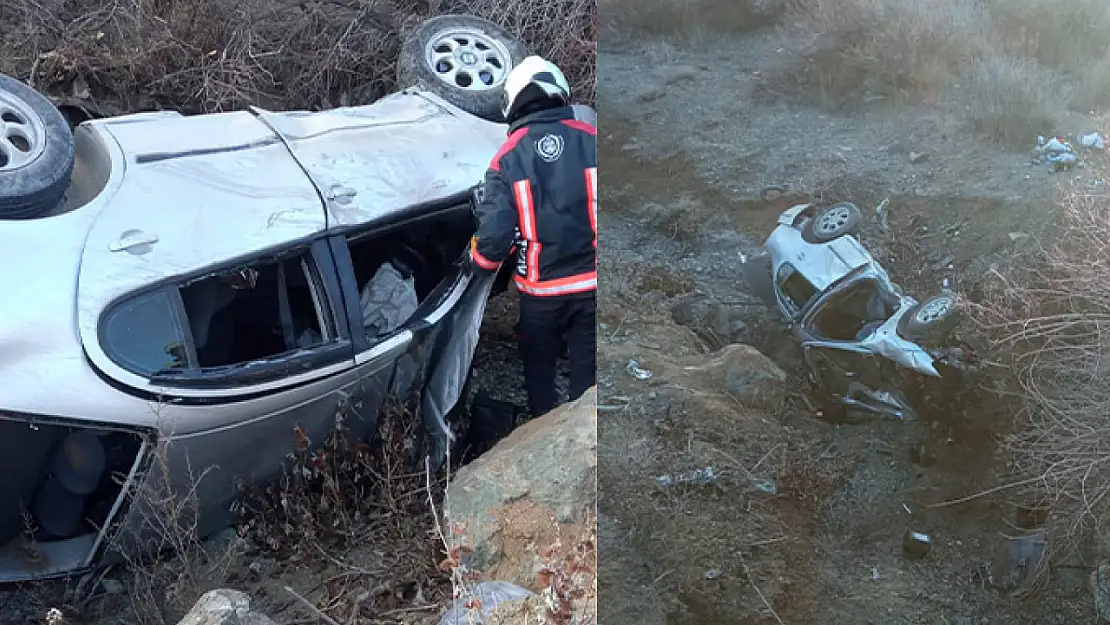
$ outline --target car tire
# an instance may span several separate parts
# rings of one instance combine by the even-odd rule
[[[437,16],[425,21],[410,34],[403,43],[398,60],[397,71],[399,86],[403,88],[417,87],[434,93],[463,110],[486,120],[501,123],[505,121],[501,108],[504,81],[509,71],[527,57],[528,51],[524,44],[503,28],[492,22],[475,16],[454,14]],[[448,54],[454,45],[459,58],[445,58],[436,63],[435,54]],[[475,66],[459,65],[474,58]],[[477,65],[481,55],[485,56],[486,65]]]
[[[915,341],[924,340],[938,340],[950,333],[959,320],[955,297],[948,294],[939,294],[915,306],[904,315],[899,322],[898,333],[907,339]]]
[[[0,219],[11,220],[37,218],[53,209],[62,199],[69,185],[75,158],[75,142],[66,118],[48,99],[24,83],[8,76],[0,75],[0,147],[0,161]]]
[[[849,202],[839,202],[819,210],[806,224],[803,231],[803,238],[809,243],[825,243],[843,236],[855,234],[858,230],[863,217],[858,207]]]

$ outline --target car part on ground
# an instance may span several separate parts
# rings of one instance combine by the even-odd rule
[[[505,29],[490,21],[469,15],[442,15],[427,20],[412,32],[403,43],[397,66],[398,84],[404,88],[415,86],[433,92],[467,112],[490,121],[502,122],[501,103],[504,81],[510,70],[527,56],[527,47]]]
[[[859,229],[861,214],[851,203],[837,203],[823,209],[812,204],[795,205],[782,213],[761,254],[742,260],[743,277],[760,299],[782,315],[802,344],[806,362],[825,402],[823,413],[833,420],[854,421],[861,415],[884,415],[913,419],[921,404],[918,398],[930,395],[936,379],[962,376],[959,363],[952,362],[954,351],[938,352],[958,321],[955,297],[945,292],[920,304],[901,289],[852,234]]]
[[[299,431],[309,442],[326,440],[340,413],[351,436],[374,439],[379,412],[394,405],[423,417],[425,440],[412,451],[420,464],[426,452],[437,467],[454,439],[445,416],[457,403],[469,371],[493,277],[472,272],[460,262],[475,231],[469,197],[505,137],[506,126],[479,119],[431,92],[407,90],[366,105],[316,112],[243,111],[186,117],[169,111],[86,121],[73,132],[77,159],[68,193],[47,219],[0,221],[0,265],[36,267],[33,279],[11,270],[0,279],[0,447],[5,485],[0,487],[0,582],[69,575],[123,553],[139,555],[151,520],[167,513],[145,495],[145,485],[164,484],[177,497],[195,497],[197,532],[204,537],[227,526],[239,483],[265,483],[278,475]],[[384,283],[373,279],[387,265],[401,274],[392,318],[365,321],[359,295]],[[25,517],[39,529],[24,533]],[[0,202],[10,190],[0,185]]]
[[[26,219],[38,217],[54,208],[66,191],[74,165],[75,155],[74,139],[64,116],[48,99],[30,87],[13,78],[0,75],[0,190],[0,219]]]

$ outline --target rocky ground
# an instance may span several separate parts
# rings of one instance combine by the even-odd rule
[[[1003,494],[934,507],[999,484],[1006,470],[996,453],[995,437],[1009,421],[1006,407],[994,394],[975,393],[959,410],[917,422],[885,421],[835,427],[817,418],[809,398],[798,346],[743,284],[738,261],[757,250],[781,210],[800,200],[854,200],[868,216],[862,240],[909,292],[928,297],[945,278],[970,291],[987,270],[1019,263],[1031,237],[1048,235],[1057,188],[1071,176],[1101,185],[1086,168],[1060,175],[1030,164],[1029,150],[1006,150],[978,138],[968,127],[959,89],[927,102],[894,106],[879,100],[835,110],[775,93],[784,62],[782,34],[771,28],[718,27],[682,39],[635,26],[602,41],[600,56],[601,159],[606,165],[602,219],[602,327],[599,340],[599,503],[603,541],[601,602],[603,623],[718,624],[760,623],[885,624],[1093,622],[1093,606],[1084,563],[1054,568],[1045,588],[1023,603],[989,586],[1015,569],[1004,536],[1014,534],[1012,502]],[[719,477],[709,486],[661,486],[655,478],[712,466]],[[935,544],[921,562],[904,557],[901,539],[907,530],[928,532]],[[1074,113],[1043,133],[1075,133],[1093,129],[1094,119]],[[925,467],[911,460],[911,449],[923,444],[936,459]],[[766,201],[760,193],[770,185],[786,186],[786,194]],[[873,210],[886,199],[885,228]],[[737,343],[756,347],[758,352],[738,351]]]

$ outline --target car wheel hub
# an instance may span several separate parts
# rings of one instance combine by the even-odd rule
[[[24,102],[4,92],[0,92],[0,172],[12,171],[25,167],[39,157],[44,151],[46,140],[44,120]]]
[[[934,323],[948,313],[951,308],[951,302],[947,299],[939,299],[928,303],[920,309],[916,316],[919,322],[925,324]]]
[[[504,44],[480,31],[464,28],[456,28],[433,37],[426,49],[426,61],[439,79],[453,87],[471,91],[485,91],[501,86],[511,66],[511,56]]]
[[[820,233],[828,235],[838,232],[848,224],[851,216],[850,211],[846,208],[835,208],[827,211],[822,214],[818,221],[817,228]]]

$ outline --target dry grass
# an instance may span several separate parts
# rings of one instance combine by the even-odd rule
[[[732,34],[760,28],[776,22],[790,9],[804,0],[698,0],[691,2],[676,2],[672,0],[611,0],[607,3],[603,1],[602,12],[605,17],[605,43],[614,43],[618,40],[628,39],[633,31],[678,41],[697,39],[710,34]]]
[[[1062,107],[1059,103],[1070,101],[1070,90],[1067,84],[1031,60],[1015,57],[993,55],[984,59],[969,72],[967,95],[972,107],[971,120],[977,130],[984,135],[1002,144],[1014,147],[1028,147],[1031,138],[1049,131],[1060,116]]]
[[[0,72],[24,78],[41,89],[72,96],[115,113],[166,107],[198,113],[242,108],[250,104],[289,109],[310,109],[369,102],[394,89],[396,55],[404,35],[429,16],[425,3],[402,0],[121,0],[110,2],[71,0],[54,3],[48,9],[34,0],[14,0],[0,5]],[[593,103],[596,12],[587,0],[547,0],[531,3],[485,0],[469,3],[443,3],[438,12],[468,12],[495,19],[539,52],[562,64],[582,101]]]
[[[847,93],[870,91],[878,95],[916,95],[933,93],[947,86],[959,68],[973,65],[981,53],[986,22],[982,11],[973,0],[815,0],[794,7],[785,28],[796,48],[795,52],[809,56],[810,64],[802,78],[817,88],[825,101],[838,101]]]
[[[1110,194],[1077,184],[1062,200],[1062,232],[1043,247],[1038,264],[1019,275],[994,275],[982,303],[969,305],[974,317],[993,342],[997,355],[1012,364],[1025,404],[1025,425],[1003,442],[1016,475],[1015,484],[1033,489],[1033,499],[1051,503],[1055,523],[1069,539],[1078,537],[1077,531],[1092,524],[1098,530],[1110,516],[1110,403],[1110,372],[1107,357],[1110,353],[1110,302],[1106,295],[1110,287]]]
[[[1065,4],[1048,0],[992,0],[988,3],[993,19],[994,27],[1000,34],[999,40],[1011,53],[1032,58],[1048,66],[1064,70],[1082,72],[1094,61],[1105,56],[1110,49],[1110,6],[1102,0],[1076,0]]]

